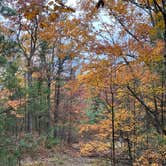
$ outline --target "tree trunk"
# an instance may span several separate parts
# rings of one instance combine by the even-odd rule
[[[47,134],[49,131],[50,127],[51,123],[50,125],[51,121],[51,114],[50,116],[51,110],[51,81],[50,77],[48,77],[47,82],[48,93],[47,96],[47,104],[48,108],[47,119],[48,117],[47,122]]]
[[[57,137],[58,135],[58,129],[59,113],[60,97],[61,80],[61,74],[63,66],[63,62],[62,64],[60,57],[58,60],[59,61],[58,65],[58,69],[57,74],[55,86],[55,99],[54,97],[55,101],[55,105],[54,118],[55,128],[54,132],[54,136]]]
[[[128,149],[128,153],[130,160],[130,162],[131,166],[133,165],[133,160],[131,148],[132,148],[132,145],[130,140],[128,136],[127,141]]]
[[[32,131],[32,111],[30,107],[31,103],[31,97],[29,93],[28,94],[27,110],[27,132],[31,133]],[[32,86],[32,79],[31,64],[30,66],[31,59],[28,59],[27,69],[28,69],[27,75],[27,79],[28,91]]]
[[[111,98],[112,98],[111,102],[111,106],[112,120],[112,162],[113,166],[115,166],[116,159],[115,156],[115,133],[114,122],[115,118],[114,120],[115,117],[114,112],[114,94],[112,89],[111,92]]]

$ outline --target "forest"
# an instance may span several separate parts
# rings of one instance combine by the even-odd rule
[[[166,166],[166,0],[161,0],[0,0],[0,166]]]

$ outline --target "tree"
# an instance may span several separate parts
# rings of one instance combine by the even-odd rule
[[[116,82],[119,88],[130,96],[132,101],[138,103],[137,108],[140,108],[144,110],[144,114],[140,116],[146,119],[147,124],[146,129],[150,128],[157,131],[158,135],[162,136],[165,132],[163,129],[163,103],[163,96],[162,98],[164,92],[163,79],[160,79],[164,76],[159,71],[157,66],[163,65],[164,59],[164,39],[154,38],[155,29],[152,21],[155,17],[155,13],[149,4],[145,3],[141,3],[133,1],[117,2],[111,2],[113,1],[104,3],[106,7],[105,12],[109,12],[110,19],[114,19],[118,26],[116,27],[110,23],[103,23],[103,32],[100,28],[100,34],[96,32],[100,37],[100,40],[96,43],[91,46],[91,51],[97,53],[93,55],[95,60],[96,54],[100,57],[101,56],[102,58],[98,60],[99,63],[105,59],[109,56],[115,57],[117,60],[114,66],[117,70],[116,75],[117,79]],[[92,81],[94,88],[96,85],[93,76],[94,74],[93,69],[96,63],[85,71],[84,71],[83,75],[90,80],[88,83]],[[94,13],[97,18],[100,14],[99,10],[99,14],[94,12],[89,4],[89,10],[85,9],[87,13],[86,17],[90,17],[91,21],[93,21]],[[131,153],[131,140],[125,136],[125,140],[127,141],[130,160],[134,160]],[[108,70],[102,71],[102,76],[98,77],[98,82],[97,86],[100,86],[103,81],[105,77],[103,73],[108,73]],[[115,28],[120,31],[116,31],[116,36],[113,36],[112,32]],[[148,145],[149,143],[149,131],[146,131],[148,136],[147,135]],[[95,76],[101,72],[96,70]],[[163,22],[163,17],[159,17]],[[133,115],[136,116],[135,109]],[[163,34],[162,29],[159,33]],[[160,25],[164,25],[160,21]],[[89,74],[88,78],[85,76]],[[131,109],[130,106],[126,108]],[[134,128],[134,135],[136,132]],[[137,122],[141,125],[140,121]],[[90,63],[92,65],[92,59]],[[123,100],[121,102],[125,104]],[[136,143],[133,141],[134,145]],[[152,6],[155,4],[151,4]],[[101,92],[101,88],[99,91]],[[157,96],[161,96],[158,98]]]

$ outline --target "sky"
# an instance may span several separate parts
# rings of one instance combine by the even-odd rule
[[[67,1],[66,5],[72,7],[74,7],[75,8],[77,4],[77,0],[67,0]]]

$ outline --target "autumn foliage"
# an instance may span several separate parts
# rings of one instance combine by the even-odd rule
[[[58,145],[72,147],[77,144],[77,150],[81,156],[92,157],[99,157],[110,160],[113,166],[118,165],[148,166],[152,165],[161,166],[166,164],[166,86],[166,2],[162,0],[127,0],[123,1],[105,0],[96,2],[91,0],[86,1],[84,0],[78,1],[76,9],[61,0],[54,1],[36,0],[18,0],[17,2],[10,0],[0,3],[5,13],[0,10],[3,19],[0,22],[0,111],[0,135],[3,139],[0,142],[0,160],[6,156],[7,161],[12,159],[15,164],[22,159],[22,154],[33,152],[30,141],[39,140],[34,146],[40,145],[43,148],[52,149]],[[44,140],[42,145],[41,145],[40,138]]]

